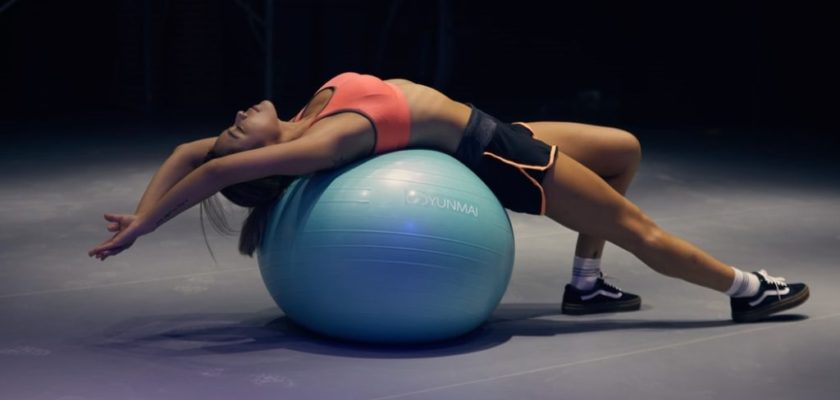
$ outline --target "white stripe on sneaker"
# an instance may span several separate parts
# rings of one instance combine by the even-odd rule
[[[771,296],[777,296],[786,295],[790,292],[790,288],[786,287],[785,289],[781,290],[768,290],[763,293],[760,298],[756,300],[748,303],[751,306],[755,306],[763,301],[766,297]]]
[[[599,295],[603,295],[610,298],[617,299],[622,297],[623,293],[619,292],[620,293],[613,293],[602,290],[598,290],[598,291],[589,295],[584,296],[580,296],[582,300],[587,301]]]

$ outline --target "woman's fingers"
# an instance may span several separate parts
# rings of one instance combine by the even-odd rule
[[[129,246],[121,246],[116,248],[100,251],[102,252],[97,253],[97,258],[104,261],[104,259],[110,256],[118,254],[127,248]]]
[[[89,252],[92,255],[101,253],[115,248],[119,246],[119,238],[120,234],[119,233],[112,238],[104,242],[97,246]]]
[[[111,250],[101,250],[103,251],[96,252],[95,257],[101,260],[103,260],[107,257],[116,254]]]
[[[106,213],[105,212],[104,217],[107,221],[112,222],[119,223],[130,222],[130,219],[133,219],[134,215],[120,214]]]
[[[132,246],[138,237],[151,231],[147,225],[140,221],[133,215],[121,215],[105,214],[106,219],[113,219],[116,221],[106,225],[106,229],[116,233],[112,238],[95,247],[88,252],[89,256],[95,256],[103,261],[107,256],[115,255]]]
[[[119,229],[120,223],[118,216],[108,213],[104,214],[105,219],[110,222],[105,228],[109,231],[114,231]]]
[[[108,231],[116,232],[129,225],[135,217],[134,215],[118,214],[108,213],[104,213],[104,218],[110,223],[106,226]]]
[[[95,256],[98,258],[105,256],[115,255],[131,246],[134,242],[135,238],[129,241],[124,237],[117,238],[127,232],[124,231],[116,235],[111,239],[99,245],[90,251],[89,252],[89,256]]]

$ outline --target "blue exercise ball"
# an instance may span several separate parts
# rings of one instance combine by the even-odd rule
[[[264,282],[270,294],[289,319],[311,330],[331,337],[356,341],[384,343],[426,342],[452,338],[472,331],[487,319],[501,300],[510,278],[514,257],[513,233],[507,213],[491,191],[472,171],[451,156],[439,151],[412,149],[381,154],[336,169],[319,172],[297,179],[273,208],[268,217],[262,242],[257,251],[258,262]]]

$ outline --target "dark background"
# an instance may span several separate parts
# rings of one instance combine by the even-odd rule
[[[8,123],[88,123],[99,121],[196,121],[224,124],[240,109],[261,100],[269,90],[283,119],[290,117],[326,79],[346,70],[411,79],[437,88],[457,100],[473,103],[500,118],[512,120],[567,120],[616,126],[643,132],[697,132],[721,139],[738,137],[783,145],[793,140],[821,150],[838,144],[833,118],[836,111],[838,17],[825,6],[803,2],[717,1],[685,2],[573,1],[335,1],[275,1],[272,87],[265,88],[264,0],[126,0],[100,1],[18,0],[0,14],[2,121]]]

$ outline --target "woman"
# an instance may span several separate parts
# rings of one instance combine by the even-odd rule
[[[579,233],[571,281],[565,288],[562,310],[570,314],[639,310],[640,298],[603,282],[599,261],[606,240],[628,251],[658,272],[728,294],[731,298],[732,318],[739,322],[759,320],[771,314],[797,306],[809,298],[806,284],[786,284],[783,278],[770,277],[764,270],[749,273],[725,264],[691,244],[661,229],[647,214],[624,197],[641,159],[639,142],[632,134],[618,129],[564,122],[504,123],[470,105],[460,103],[431,88],[401,79],[382,80],[370,75],[343,72],[323,85],[293,120],[279,120],[272,102],[265,101],[237,114],[234,123],[218,136],[179,145],[152,179],[134,215],[105,214],[114,237],[88,252],[102,260],[131,246],[137,237],[151,232],[172,217],[219,191],[234,203],[252,208],[240,236],[240,253],[251,256],[259,243],[267,211],[295,177],[342,165],[372,155],[404,148],[432,148],[452,155],[478,174],[508,209],[546,216]]]

